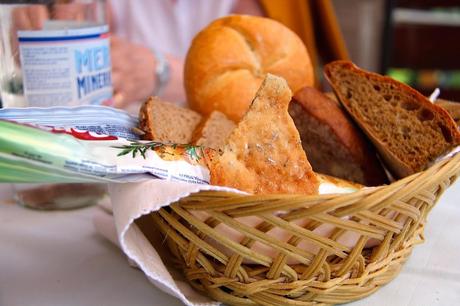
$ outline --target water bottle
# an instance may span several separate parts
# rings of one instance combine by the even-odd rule
[[[112,98],[111,66],[110,55],[109,30],[106,20],[106,4],[104,0],[68,0],[64,1],[54,0],[33,0],[31,1],[0,1],[0,77],[1,99],[3,107],[26,107],[72,106],[92,104],[100,104]]]

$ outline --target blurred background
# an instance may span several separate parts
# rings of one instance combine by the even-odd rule
[[[51,3],[70,6],[74,3],[90,7],[91,3],[99,7],[97,17],[110,26],[112,37],[111,41],[112,71],[114,83],[114,106],[123,107],[128,103],[115,103],[123,97],[125,102],[142,101],[153,92],[155,60],[151,50],[160,51],[167,59],[170,65],[177,68],[170,79],[163,98],[167,100],[185,102],[185,97],[182,89],[173,94],[173,89],[182,88],[182,67],[187,47],[195,33],[209,22],[196,17],[201,15],[197,3],[201,2],[201,9],[216,11],[209,15],[210,20],[220,16],[233,13],[253,14],[267,16],[283,23],[296,32],[307,46],[315,69],[315,78],[318,82],[322,76],[322,64],[332,60],[349,58],[362,68],[388,75],[407,84],[428,95],[438,86],[441,90],[441,98],[460,101],[460,41],[460,0],[269,0],[244,0],[198,1],[180,9],[194,18],[189,18],[194,28],[185,23],[184,15],[177,15],[177,20],[168,20],[172,17],[150,7],[156,3],[160,8],[169,2],[173,6],[176,1],[80,0],[24,0],[10,1],[0,0],[0,5],[12,3],[31,4],[41,4],[49,8]],[[7,12],[4,8],[0,13],[0,37],[5,37],[0,44],[0,55],[9,60],[11,66],[17,65],[18,59],[6,52],[10,47]],[[16,77],[4,77],[2,97],[5,92],[20,95],[24,91],[20,74]],[[142,57],[141,69],[137,69],[130,54]],[[39,24],[40,18],[29,11],[30,24]],[[4,74],[9,66],[0,61],[0,75]],[[16,101],[14,105],[26,105],[25,100],[20,103]],[[106,3],[119,10],[107,9]],[[164,40],[169,41],[168,48],[164,47]],[[156,12],[160,18],[150,18]],[[227,5],[238,3],[231,9]],[[145,82],[138,85],[136,79]],[[136,89],[128,92],[127,87]],[[161,20],[150,24],[151,20]],[[329,90],[323,81],[324,89]]]
[[[350,57],[357,65],[370,70],[386,74],[410,85],[428,96],[438,86],[441,90],[441,98],[460,101],[460,1],[454,0],[332,0]]]

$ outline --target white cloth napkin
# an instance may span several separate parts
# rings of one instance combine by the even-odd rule
[[[178,298],[186,305],[195,306],[201,305],[205,306],[218,305],[220,304],[197,292],[181,277],[180,273],[174,273],[173,269],[167,268],[154,246],[157,245],[157,249],[165,248],[162,241],[150,242],[134,222],[138,218],[157,210],[193,193],[203,190],[220,190],[224,191],[241,192],[230,188],[206,185],[201,185],[160,180],[150,180],[137,183],[113,184],[109,188],[113,212],[113,217],[109,214],[110,208],[106,203],[103,207],[94,217],[94,224],[97,231],[119,246],[132,262],[140,268],[154,285],[165,292]]]

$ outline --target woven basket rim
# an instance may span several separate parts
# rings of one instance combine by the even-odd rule
[[[458,171],[460,171],[460,152],[458,152],[453,155],[435,163],[426,169],[390,183],[378,186],[365,186],[353,192],[347,193],[330,193],[309,195],[303,194],[252,194],[236,193],[229,191],[219,191],[215,190],[209,191],[199,191],[191,194],[197,194],[218,193],[221,195],[227,195],[238,198],[242,197],[247,198],[251,198],[263,200],[278,199],[307,198],[311,200],[315,199],[323,201],[339,197],[343,199],[349,197],[364,196],[384,190],[391,187],[404,186],[413,181],[420,182],[425,182],[425,184],[436,182],[438,176],[444,176],[445,172],[451,172],[454,174]]]

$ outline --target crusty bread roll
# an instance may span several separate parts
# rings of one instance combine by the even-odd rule
[[[241,15],[233,15],[216,20],[198,34],[194,39],[186,57],[184,75],[184,81],[188,102],[191,108],[205,115],[209,115],[214,110],[220,111],[236,122],[244,115],[262,82],[266,74],[270,73],[284,78],[293,92],[305,86],[312,86],[314,82],[313,68],[305,46],[297,35],[279,22],[267,18]]]

